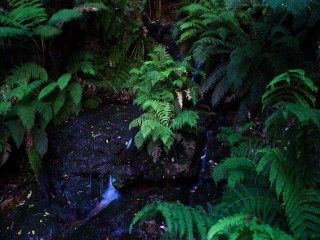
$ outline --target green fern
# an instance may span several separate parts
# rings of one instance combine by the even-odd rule
[[[39,94],[38,99],[41,100],[42,100],[53,93],[58,86],[59,85],[55,82],[51,83],[42,89],[40,93]]]
[[[25,129],[21,122],[20,121],[16,121],[10,120],[12,121],[6,121],[5,124],[7,128],[8,128],[15,143],[18,149],[20,147],[23,142],[25,133]]]
[[[62,27],[63,24],[80,18],[82,15],[80,12],[73,9],[63,9],[59,11],[52,15],[48,21],[48,25]]]
[[[198,96],[198,87],[186,77],[187,62],[175,62],[169,54],[161,47],[156,47],[153,52],[149,54],[151,60],[144,62],[140,68],[131,70],[131,83],[133,87],[132,91],[137,95],[135,101],[147,114],[144,114],[140,117],[132,121],[129,128],[136,127],[141,127],[135,138],[135,143],[139,150],[147,143],[148,153],[153,156],[153,160],[156,161],[162,151],[159,149],[163,148],[166,153],[170,151],[176,138],[177,132],[183,130],[186,132],[196,132],[197,128],[198,114],[191,110],[183,110],[184,102],[188,102],[196,103]]]
[[[253,239],[257,240],[262,239],[276,239],[289,240],[293,240],[294,238],[282,231],[278,229],[274,228],[269,225],[265,224],[261,224],[258,219],[252,216],[243,214],[234,215],[220,220],[216,224],[212,226],[208,233],[208,239],[212,240],[219,239],[219,235],[224,235],[228,237],[228,239]]]
[[[42,159],[47,152],[48,148],[48,140],[46,132],[38,128],[34,128],[31,133],[33,137],[34,141],[34,147],[36,151],[39,155]]]
[[[297,29],[304,29],[300,31],[309,31],[320,19],[313,17],[319,13],[320,4],[310,1],[301,1],[301,6],[295,1],[288,2],[276,1],[236,1],[232,0],[216,1],[201,0],[184,7],[180,11],[185,17],[177,23],[175,32],[178,37],[178,42],[188,46],[189,53],[198,66],[202,65],[207,74],[201,83],[202,92],[206,95],[211,96],[211,103],[214,108],[227,99],[239,102],[239,119],[247,119],[248,112],[260,105],[261,97],[268,82],[275,76],[285,70],[289,66],[295,66],[300,63],[294,60],[296,55],[303,56],[307,64],[314,65],[313,60],[300,50],[307,38],[298,42],[295,33]],[[287,12],[294,14],[294,19],[291,18]],[[285,11],[273,11],[281,9]],[[298,8],[302,11],[298,14]]]
[[[262,96],[263,104],[263,110],[268,106],[274,105],[276,101],[277,102],[285,101],[286,102],[290,101],[291,102],[296,103],[302,106],[309,106],[310,104],[314,105],[316,99],[314,95],[318,88],[314,84],[309,78],[305,76],[305,72],[300,69],[295,70],[289,70],[285,73],[279,75],[272,80],[267,87],[267,92]]]
[[[68,90],[70,91],[70,95],[73,102],[77,105],[79,105],[81,101],[82,95],[82,89],[81,85],[80,85],[77,83],[73,83],[69,85]]]
[[[72,114],[78,113],[81,106],[82,88],[78,83],[71,82],[72,78],[71,73],[64,74],[56,81],[49,80],[45,69],[33,63],[26,63],[14,69],[9,77],[7,77],[6,82],[1,89],[4,94],[0,101],[0,106],[1,126],[5,128],[4,136],[0,138],[1,146],[1,156],[8,156],[9,152],[6,138],[12,138],[18,149],[25,139],[26,143],[25,146],[32,168],[35,172],[36,177],[38,178],[41,165],[41,158],[47,153],[48,141],[46,134],[47,126],[52,123],[54,124],[63,121]]]
[[[72,74],[78,73],[81,72],[84,74],[90,75],[93,76],[96,74],[96,70],[94,69],[92,59],[93,61],[94,55],[86,52],[75,52],[77,53],[73,54],[71,58],[70,58],[66,69]]]
[[[147,205],[140,211],[136,214],[130,226],[129,232],[132,232],[133,227],[137,222],[143,223],[147,219],[156,216],[159,212],[163,216],[165,220],[168,227],[168,232],[173,233],[179,237],[179,239],[188,239],[193,240],[196,235],[201,239],[206,239],[206,236],[210,222],[210,218],[207,216],[199,213],[196,209],[190,208],[178,202],[174,203],[159,202],[152,205]]]

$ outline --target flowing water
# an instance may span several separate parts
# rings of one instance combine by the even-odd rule
[[[108,186],[107,188],[103,194],[102,197],[102,199],[96,207],[91,211],[90,212],[86,219],[87,220],[95,216],[108,206],[111,202],[119,198],[120,197],[120,193],[114,188],[113,183],[115,180],[111,175],[110,173]]]

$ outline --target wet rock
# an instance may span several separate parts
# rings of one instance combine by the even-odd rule
[[[196,173],[192,171],[193,157],[193,152],[188,156],[184,153],[182,149],[176,148],[171,155],[163,157],[155,164],[146,152],[140,152],[136,150],[134,146],[127,149],[128,144],[131,142],[134,136],[134,132],[128,130],[128,125],[133,119],[138,117],[141,113],[136,106],[116,105],[102,106],[98,111],[88,111],[81,113],[79,117],[69,120],[53,137],[50,143],[50,150],[48,162],[50,175],[56,178],[58,174],[66,186],[68,179],[73,176],[80,176],[98,180],[105,182],[110,173],[116,179],[115,186],[122,187],[135,181],[151,181],[155,182],[165,180],[170,180],[189,177]]]

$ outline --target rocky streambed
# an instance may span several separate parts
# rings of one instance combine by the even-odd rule
[[[82,112],[80,116],[72,118],[50,137],[49,151],[44,161],[45,173],[42,180],[42,187],[48,189],[49,203],[30,173],[22,176],[21,169],[12,174],[6,173],[0,173],[4,176],[0,182],[0,239],[89,239],[158,239],[165,228],[161,222],[149,221],[143,228],[135,229],[134,234],[128,235],[128,228],[135,213],[145,205],[159,200],[164,201],[178,201],[190,205],[203,204],[207,201],[214,202],[219,192],[210,181],[210,171],[222,156],[221,143],[215,137],[214,128],[194,140],[194,149],[187,155],[178,147],[168,156],[164,157],[155,164],[146,153],[137,151],[132,143],[135,132],[128,130],[128,124],[142,113],[133,105],[108,104],[96,110]],[[104,198],[104,194],[110,183],[110,174],[116,180],[112,183],[117,190],[118,197],[102,209],[96,210]],[[201,179],[199,182],[199,172]]]

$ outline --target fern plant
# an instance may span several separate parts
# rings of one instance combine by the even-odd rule
[[[318,239],[320,235],[318,226],[320,222],[320,200],[317,185],[319,181],[318,176],[319,167],[316,163],[314,149],[319,147],[319,142],[316,140],[320,129],[319,121],[320,117],[319,110],[311,107],[314,102],[317,89],[311,80],[305,76],[304,70],[290,70],[274,78],[267,87],[267,90],[263,97],[263,108],[272,112],[267,121],[265,129],[267,133],[268,141],[263,149],[258,138],[250,138],[246,135],[239,137],[239,132],[233,132],[229,129],[223,129],[225,138],[231,148],[232,157],[226,159],[213,170],[213,177],[216,183],[227,179],[227,189],[224,193],[220,203],[213,206],[209,204],[207,211],[201,210],[203,217],[209,217],[207,228],[208,232],[202,239]],[[170,213],[176,209],[166,206],[164,210],[156,206],[148,206],[134,219],[133,224],[139,219],[146,219],[151,208],[153,217],[156,212],[162,212],[171,209]],[[180,215],[174,219],[164,215],[167,222],[173,221],[177,222],[179,218],[186,222],[191,222]],[[179,233],[183,232],[183,227],[178,227],[170,231]],[[279,130],[278,125],[283,129]],[[177,211],[182,212],[178,207]],[[182,213],[173,213],[177,215]]]
[[[186,104],[196,104],[198,96],[198,86],[187,78],[187,62],[175,62],[171,56],[160,46],[155,48],[153,52],[149,54],[150,61],[145,61],[140,68],[131,70],[131,83],[133,87],[132,91],[136,95],[135,102],[146,112],[136,119],[131,122],[129,128],[138,127],[140,128],[134,139],[135,144],[139,150],[147,143],[148,152],[153,158],[156,162],[161,154],[163,148],[167,154],[171,149],[174,143],[178,138],[178,133],[182,131],[185,132],[196,132],[197,126],[198,114],[192,110],[186,109]]]
[[[0,100],[0,129],[1,133],[0,148],[1,155],[7,159],[9,150],[8,146],[10,137],[13,139],[17,148],[24,144],[31,166],[34,171],[37,179],[41,169],[41,158],[47,153],[48,142],[46,130],[49,123],[58,124],[64,121],[73,113],[79,113],[81,106],[82,88],[80,84],[73,79],[73,75],[80,71],[95,75],[91,62],[87,61],[74,61],[75,57],[71,59],[68,69],[72,72],[64,74],[54,81],[48,77],[47,71],[43,68],[33,63],[26,63],[14,69],[11,75],[7,77],[5,82],[0,89],[2,93]]]
[[[61,9],[49,16],[41,0],[33,0],[29,1],[19,0],[11,1],[9,10],[0,9],[0,40],[3,46],[6,46],[10,48],[18,47],[22,50],[27,50],[28,55],[32,55],[38,59],[37,64],[44,66],[46,61],[45,54],[50,55],[50,59],[53,58],[49,48],[52,44],[52,40],[48,44],[47,40],[51,40],[63,33],[62,29],[65,24],[81,18],[89,11],[97,11],[104,8],[104,6],[100,4],[92,5],[93,6],[84,5],[71,9]],[[24,43],[22,47],[21,44],[16,44],[23,39]]]
[[[176,24],[176,34],[180,43],[189,44],[190,53],[198,66],[204,66],[207,76],[201,81],[201,91],[211,97],[211,102],[213,107],[224,101],[240,100],[239,111],[240,118],[247,118],[248,112],[258,106],[266,86],[275,76],[285,71],[288,67],[297,65],[295,56],[302,56],[303,64],[314,67],[309,69],[316,69],[312,57],[314,49],[308,51],[308,55],[301,51],[309,37],[303,37],[297,41],[297,36],[305,32],[311,31],[311,27],[316,25],[319,19],[314,17],[319,11],[319,4],[304,0],[304,6],[297,5],[295,1],[288,2],[284,5],[282,1],[235,1],[201,0],[182,8],[180,13],[188,16]],[[292,18],[286,11],[296,13],[294,9],[310,9],[314,7],[312,13],[307,11],[302,16],[298,14]],[[282,11],[273,10],[286,5],[285,9],[281,7]],[[265,7],[269,4],[272,8]]]

